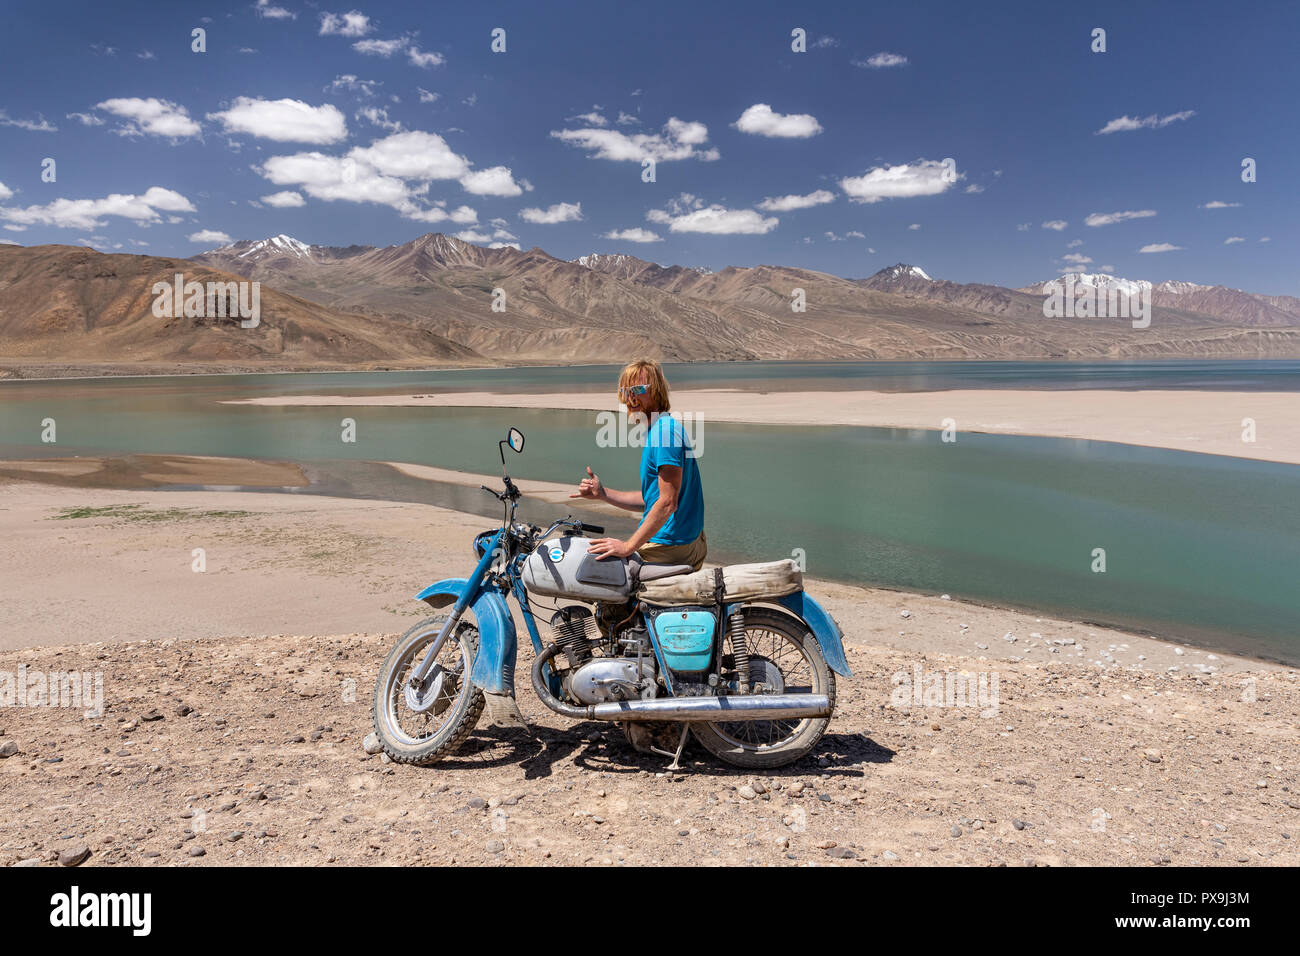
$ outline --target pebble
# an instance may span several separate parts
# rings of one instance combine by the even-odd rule
[[[488,842],[485,846],[486,851],[492,854],[498,854],[504,851],[505,847],[504,842],[497,840],[493,840]]]
[[[949,594],[942,594],[940,597],[941,600],[951,600],[951,598]]]
[[[1144,751],[1144,755],[1147,760],[1154,763],[1158,763],[1162,761],[1163,757],[1162,753],[1159,749],[1149,748]]]
[[[790,785],[790,792],[794,795],[799,796],[805,788],[805,783],[798,781]]]
[[[18,746],[16,742],[11,740],[0,741],[0,758],[7,758],[18,753]]]
[[[817,843],[816,848],[824,850],[829,850],[835,848],[838,844],[834,841],[828,840],[824,840]]]
[[[62,866],[74,867],[79,865],[87,859],[91,854],[90,848],[85,844],[78,844],[62,851],[58,855],[58,861]]]
[[[738,795],[745,800],[753,800],[757,797],[757,793],[750,785],[746,784],[741,786],[738,790]]]
[[[236,842],[242,839],[244,835],[243,831],[233,831],[228,835],[227,840],[230,842]]]
[[[1014,828],[1018,831],[1025,829],[1026,825],[1025,821],[1018,819],[1013,819],[1012,823]]]
[[[19,861],[13,865],[16,867],[33,867],[41,865],[43,861],[39,858],[28,858]]]
[[[467,805],[470,809],[479,810],[484,810],[487,806],[487,801],[481,797],[475,796],[468,801]]]
[[[900,617],[905,619],[910,617],[912,613],[908,610],[902,610],[900,613]]]
[[[143,721],[148,722],[163,720],[164,718],[163,714],[155,708],[144,714],[139,718]]]
[[[379,753],[383,748],[377,734],[372,732],[363,739],[363,749],[367,754],[372,755]]]
[[[846,847],[836,847],[827,851],[827,855],[833,858],[848,859],[856,859],[856,852],[850,848]]]
[[[953,837],[961,837],[963,832],[961,827],[953,825],[950,832]]]
[[[1003,635],[1003,639],[1010,643],[1014,643],[1019,639],[1013,633],[1009,632]]]
[[[882,853],[882,858],[888,860],[898,860],[899,856],[891,850],[887,850]]]
[[[194,712],[194,708],[187,704],[182,703],[176,707],[175,712],[177,716],[184,717]]]
[[[766,786],[761,781],[756,781],[751,784],[752,789],[759,795],[765,794],[767,790]]]
[[[188,853],[189,857],[201,857],[206,854],[206,850],[202,846],[194,845],[189,848]]]

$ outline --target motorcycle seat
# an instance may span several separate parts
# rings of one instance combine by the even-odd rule
[[[644,582],[657,580],[693,571],[693,566],[686,564],[641,564],[637,580]]]

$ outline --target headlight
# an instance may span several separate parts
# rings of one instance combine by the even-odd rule
[[[476,558],[481,559],[484,555],[493,537],[497,534],[497,529],[482,532],[473,539],[473,548]]]

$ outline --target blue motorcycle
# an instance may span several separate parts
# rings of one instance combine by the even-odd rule
[[[501,492],[481,486],[503,504],[502,526],[479,533],[472,542],[477,563],[469,578],[445,578],[416,595],[442,614],[416,624],[398,640],[379,671],[374,696],[374,726],[385,752],[396,762],[429,765],[455,752],[472,732],[485,709],[494,724],[528,727],[515,701],[516,630],[506,599],[515,597],[535,653],[530,679],[535,694],[548,708],[567,718],[618,723],[635,749],[672,758],[670,769],[677,769],[689,735],[725,762],[745,768],[773,768],[792,763],[810,752],[825,732],[836,703],[835,674],[850,676],[837,623],[802,587],[801,574],[792,560],[693,571],[689,565],[644,564],[639,558],[599,559],[588,551],[587,534],[604,535],[604,529],[567,516],[545,530],[515,520],[520,492],[506,472],[504,446],[521,454],[525,436],[513,427],[499,445],[504,478]],[[542,641],[534,609],[550,611],[550,641]],[[552,598],[549,608],[533,601]]]

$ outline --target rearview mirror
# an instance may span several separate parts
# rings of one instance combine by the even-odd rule
[[[516,428],[512,427],[509,430],[508,442],[513,451],[517,453],[521,453],[523,449],[525,439],[523,433]]]

